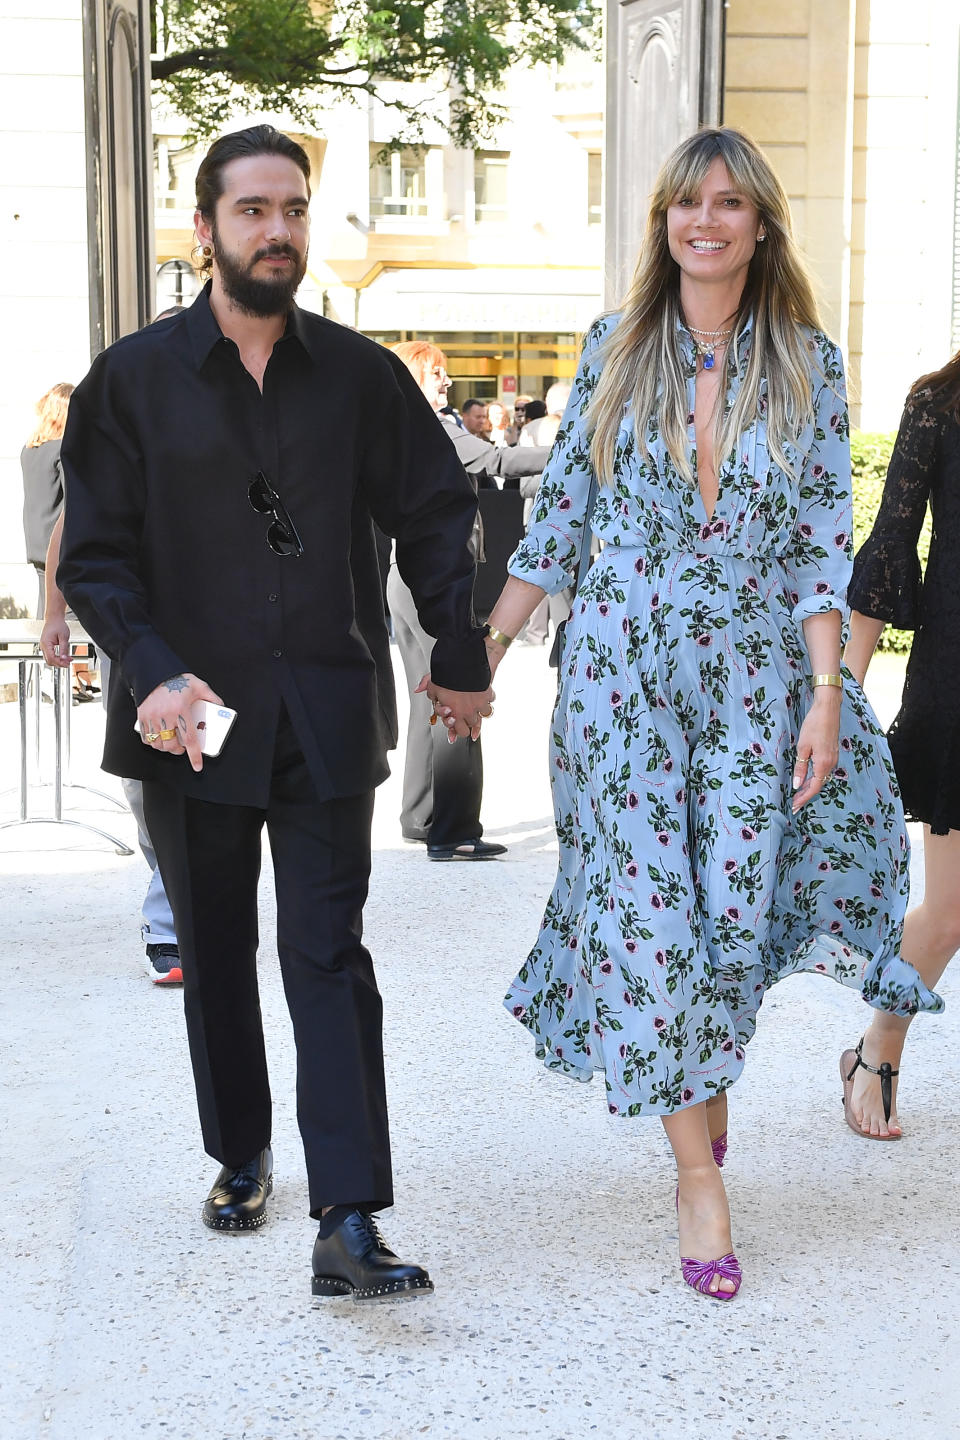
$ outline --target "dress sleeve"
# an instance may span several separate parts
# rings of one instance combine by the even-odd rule
[[[818,354],[814,364],[814,420],[812,438],[801,465],[798,514],[791,539],[783,560],[793,598],[793,618],[798,624],[811,616],[836,610],[846,617],[846,595],[852,567],[852,505],[849,424],[843,363],[838,347],[823,336],[814,337],[814,346]]]
[[[585,412],[599,379],[598,351],[610,321],[596,320],[586,339],[571,393],[538,489],[525,538],[514,553],[507,567],[510,574],[540,587],[548,594],[557,593],[574,582],[580,553],[591,479],[590,448]]]
[[[940,429],[938,418],[931,410],[929,390],[908,398],[892,453],[880,505],[871,534],[856,556],[849,596],[850,606],[863,614],[905,629],[917,628],[922,586],[917,544],[926,513]]]

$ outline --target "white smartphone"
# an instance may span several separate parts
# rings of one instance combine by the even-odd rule
[[[219,755],[236,718],[236,711],[228,707],[220,706],[204,700],[197,700],[193,705],[191,714],[197,731],[201,751],[205,756],[214,757]],[[140,734],[139,721],[135,720],[134,729]]]

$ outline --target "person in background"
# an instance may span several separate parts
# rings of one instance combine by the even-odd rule
[[[394,562],[387,579],[387,598],[408,686],[410,706],[404,767],[401,830],[406,841],[425,843],[430,860],[492,860],[507,852],[503,844],[484,841],[480,817],[483,781],[482,747],[479,737],[450,745],[441,727],[431,723],[431,704],[419,685],[428,669],[433,640],[420,622],[411,592]],[[515,487],[526,472],[539,473],[547,457],[547,449],[498,449],[480,436],[464,431],[443,411],[449,383],[444,352],[428,342],[416,341],[393,345],[392,350],[407,367],[450,440],[475,490],[496,488],[498,478]],[[474,558],[483,561],[482,528],[478,520],[473,537]]]
[[[504,1000],[549,1068],[584,1081],[600,1070],[607,1109],[618,1117],[659,1116],[674,1154],[681,1280],[708,1298],[728,1302],[742,1284],[721,1168],[727,1152],[727,1096],[741,1074],[764,994],[783,976],[802,970],[827,975],[854,987],[873,1008],[905,1015],[944,1008],[899,950],[910,870],[905,826],[885,740],[857,683],[839,674],[845,597],[852,567],[850,450],[842,357],[820,328],[812,286],[792,234],[789,200],[761,150],[735,129],[707,126],[678,145],[656,179],[636,273],[620,310],[598,318],[587,336],[569,404],[540,486],[532,521],[489,620],[487,644],[493,670],[542,595],[566,587],[577,573],[587,523],[606,544],[582,580],[563,639],[550,759],[561,858],[538,938]],[[777,1114],[770,1143],[778,1144],[784,1121]]]
[[[923,825],[923,901],[907,913],[901,949],[929,987],[934,987],[960,944],[960,795],[955,738],[960,728],[960,600],[955,576],[960,552],[960,352],[941,369],[918,380],[909,393],[889,466],[881,504],[871,534],[856,556],[850,589],[851,623],[844,661],[861,684],[886,624],[914,631],[900,709],[887,735],[907,817]],[[877,1010],[860,1042],[841,1057],[845,1117],[853,1130],[867,1138],[883,1141],[898,1140],[902,1132],[897,1109],[897,1084],[901,1055],[911,1020]],[[917,545],[928,506],[934,519],[928,560],[922,580]]]
[[[509,447],[517,444],[525,422],[527,406],[532,402],[533,397],[525,394],[521,394],[516,397],[514,404],[512,420],[506,431],[506,442]]]
[[[37,617],[42,618],[44,611],[44,576],[48,544],[55,523],[61,512],[63,501],[63,480],[61,460],[61,445],[70,399],[75,387],[66,381],[51,387],[36,404],[36,426],[21,451],[20,459],[24,489],[23,524],[28,562],[34,566],[38,579]]]
[[[463,427],[470,434],[484,438],[488,438],[489,430],[487,406],[486,402],[475,397],[470,397],[464,403],[461,413]]]
[[[545,414],[541,416],[531,416],[528,408],[528,419],[518,443],[525,445],[531,444],[552,446],[571,392],[571,384],[567,380],[554,383],[548,390],[543,401]]]
[[[488,403],[487,409],[489,432],[486,437],[499,448],[503,448],[506,444],[506,433],[511,422],[509,411],[498,400]]]
[[[47,554],[52,532],[62,512],[64,490],[61,460],[61,443],[74,385],[61,381],[49,389],[36,404],[37,424],[22,450],[20,456],[24,491],[23,522],[27,559],[34,566],[38,579],[37,619],[44,617]],[[64,661],[64,669],[73,663],[73,695],[75,701],[93,700],[99,692],[86,661],[77,664],[76,657]]]

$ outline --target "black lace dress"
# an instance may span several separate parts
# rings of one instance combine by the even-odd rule
[[[870,537],[857,554],[848,599],[852,610],[915,632],[907,669],[901,708],[887,735],[908,818],[929,824],[934,835],[960,829],[960,423],[924,390],[908,399],[892,455],[880,508]],[[917,543],[929,502],[932,511],[933,531],[925,574],[922,578]]]

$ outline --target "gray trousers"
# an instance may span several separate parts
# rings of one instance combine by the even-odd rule
[[[396,566],[391,564],[386,587],[387,599],[403,663],[410,700],[410,708],[404,769],[401,817],[401,830],[406,839],[426,841],[432,845],[458,845],[482,837],[479,815],[482,797],[483,769],[480,741],[458,739],[455,744],[448,743],[445,726],[429,724],[432,707],[426,695],[414,693],[417,685],[429,669],[434,640],[421,627],[411,592],[402,579]]]

